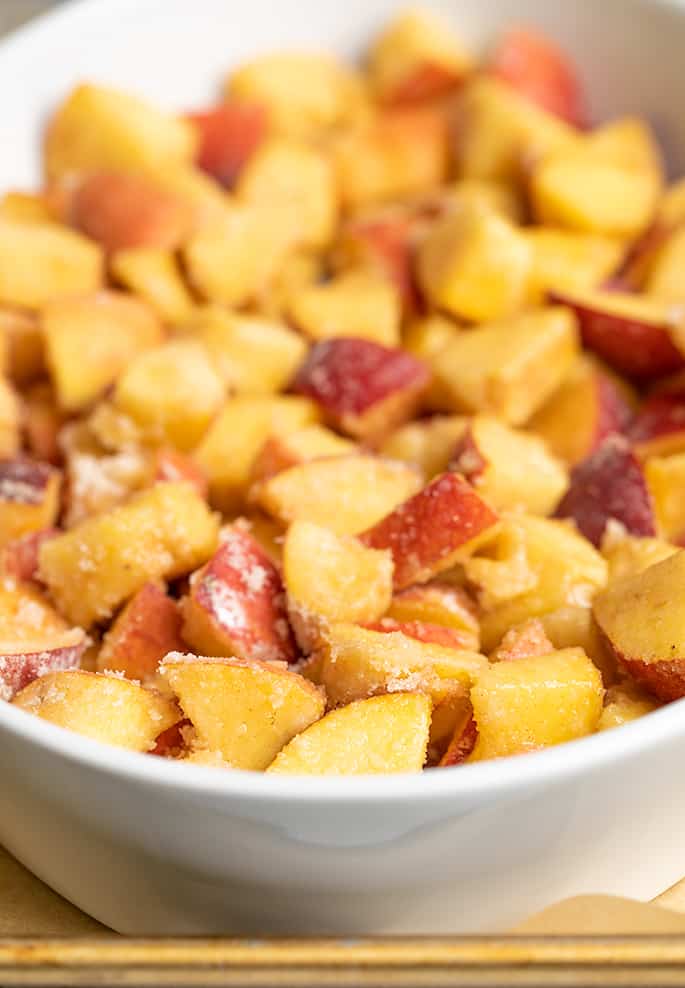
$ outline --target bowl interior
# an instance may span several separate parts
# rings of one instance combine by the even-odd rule
[[[127,88],[172,109],[192,108],[217,97],[219,83],[229,68],[258,52],[275,49],[324,47],[348,56],[360,56],[373,32],[396,10],[408,5],[406,0],[346,0],[341,5],[316,0],[251,0],[247,5],[231,0],[76,0],[0,45],[0,90],[4,94],[0,128],[0,188],[31,185],[40,179],[40,129],[48,112],[76,82],[89,79]],[[596,119],[631,111],[652,120],[663,141],[672,172],[685,165],[685,120],[678,97],[685,89],[685,4],[680,0],[579,0],[561,5],[542,0],[421,0],[446,14],[469,43],[483,46],[504,23],[533,23],[562,43],[577,60],[587,85]]]

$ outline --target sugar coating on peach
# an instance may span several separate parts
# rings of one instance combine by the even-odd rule
[[[460,556],[466,558],[476,547],[478,538],[498,523],[497,515],[463,478],[453,473],[446,473],[437,478],[417,494],[399,506],[384,519],[361,536],[363,542],[373,548],[391,550],[395,565],[394,586],[400,590],[415,583],[426,582],[443,570],[450,568]]]
[[[34,680],[56,671],[78,668],[87,644],[86,636],[80,628],[53,634],[49,637],[43,637],[37,632],[35,641],[0,640],[0,700],[9,701]]]
[[[58,514],[61,479],[59,471],[48,464],[26,458],[0,460],[0,546],[29,534],[53,525]]]
[[[406,636],[428,644],[434,644],[463,651],[467,650],[474,651],[477,647],[477,642],[474,642],[474,636],[469,633],[437,624],[414,620],[401,622],[391,617],[386,616],[375,622],[365,623],[365,627],[371,630],[386,633],[400,632]]]
[[[554,651],[555,647],[548,637],[544,626],[540,620],[535,617],[522,624],[509,629],[496,649],[490,656],[490,660],[494,662],[503,661],[510,661],[542,655],[546,655]]]
[[[272,561],[244,524],[237,523],[222,530],[219,548],[205,566],[191,576],[189,595],[182,602],[183,638],[201,654],[221,656],[234,655],[241,658],[266,661],[273,660],[293,662],[297,654],[287,615],[284,587],[279,573]]]
[[[401,693],[360,700],[330,713],[290,742],[267,769],[271,774],[344,775],[413,772],[420,772],[425,761],[429,734],[431,710],[430,700],[421,694]]]
[[[170,653],[159,669],[179,699],[179,704],[197,732],[196,749],[219,753],[229,767],[253,770],[264,770],[288,741],[324,715],[325,697],[320,689],[296,673],[266,663],[233,658],[222,659],[175,653]]]
[[[175,703],[155,692],[118,676],[74,670],[48,673],[25,687],[13,700],[14,705],[49,722],[103,743],[141,752],[147,752],[152,748],[158,735],[173,725],[181,717]]]
[[[377,438],[411,416],[423,391],[428,385],[431,376],[424,364],[402,350],[383,346],[368,340],[348,337],[322,342],[313,347],[307,359],[296,375],[293,387],[295,391],[317,402],[335,425],[352,435],[370,439]]]
[[[557,507],[556,516],[562,518],[572,518],[581,532],[595,545],[600,546],[608,521],[613,520],[621,523],[630,534],[641,536],[656,536],[655,510],[642,465],[638,461],[625,438],[611,435],[592,455],[573,469],[569,489]]]
[[[624,679],[607,690],[603,709],[598,726],[598,731],[608,730],[631,722],[659,708],[659,703],[629,679]]]

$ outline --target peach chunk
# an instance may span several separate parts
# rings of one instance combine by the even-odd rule
[[[343,265],[372,271],[386,278],[395,288],[405,312],[413,312],[418,306],[419,300],[414,271],[414,247],[410,220],[402,213],[395,212],[391,214],[384,212],[377,215],[352,217],[343,228],[337,250],[337,254]]]
[[[461,41],[451,29],[451,25],[437,14],[427,10],[409,10],[401,13],[391,21],[375,41],[368,56],[371,84],[379,100],[392,104],[402,104],[420,102],[444,96],[455,90],[471,69],[472,61]]]
[[[171,599],[159,585],[149,582],[144,585],[130,600],[117,617],[106,634],[97,659],[97,668],[101,671],[115,671],[123,673],[128,679],[138,680],[144,683],[155,682],[158,665],[168,652],[184,650],[185,645],[181,636],[181,616],[175,601]]]
[[[327,529],[305,521],[296,521],[290,527],[284,540],[283,569],[289,615],[299,643],[305,652],[310,652],[316,643],[321,626],[330,621],[364,623],[375,621],[385,613],[391,601],[393,565],[391,553],[367,548],[351,536],[339,536]]]
[[[156,439],[168,442],[182,451],[193,449],[202,437],[215,414],[222,405],[225,389],[206,350],[198,343],[191,340],[177,340],[136,355],[115,383],[114,404]]]
[[[60,488],[60,473],[50,465],[29,459],[0,460],[0,547],[27,534],[50,526],[55,522],[59,508]]]
[[[190,232],[193,221],[192,210],[185,200],[161,188],[151,180],[142,176],[113,171],[100,171],[89,174],[69,187],[66,192],[65,222],[101,245],[106,251],[142,247],[174,250],[181,244]]]
[[[61,443],[62,430],[66,423],[69,414],[57,406],[55,391],[51,384],[37,383],[24,392],[22,413],[25,447],[30,456],[53,465],[61,465],[64,459]]]
[[[568,476],[565,468],[547,449],[544,441],[521,431],[515,430],[488,416],[475,416],[466,432],[457,443],[450,466],[465,477],[485,500],[496,509],[514,509],[518,507],[531,513],[545,515],[551,513],[568,487]]]
[[[492,662],[511,661],[548,654],[554,651],[554,645],[547,636],[544,625],[539,619],[534,618],[508,630],[497,648],[490,656]]]
[[[103,256],[99,247],[78,233],[54,224],[31,224],[16,222],[0,218],[0,304],[35,310],[56,298],[96,291],[102,283]]]
[[[331,430],[319,425],[315,424],[285,435],[273,436],[266,441],[253,466],[252,477],[255,482],[266,479],[292,466],[323,458],[347,455],[355,452],[357,448],[354,442],[339,436]]]
[[[583,355],[573,366],[568,375],[555,392],[527,423],[527,429],[545,440],[550,451],[572,467],[588,456],[611,434],[624,432],[628,427],[632,414],[624,389],[616,379],[587,357]]]
[[[381,454],[391,459],[396,459],[417,467],[428,480],[448,469],[455,446],[466,430],[469,420],[463,416],[433,416],[408,423],[390,434],[380,447]]]
[[[289,305],[289,315],[292,321],[306,336],[315,341],[345,336],[367,340],[390,347],[399,345],[400,338],[401,300],[394,286],[387,280],[375,272],[358,269],[342,273],[324,283],[307,285],[294,292]]]
[[[415,495],[400,505],[361,536],[362,542],[375,549],[391,549],[395,565],[394,586],[400,590],[415,583],[426,582],[438,573],[453,566],[461,558],[465,558],[473,552],[485,534],[497,523],[497,515],[463,478],[453,473],[446,473],[437,478]]]
[[[42,328],[36,314],[18,309],[0,307],[0,336],[4,341],[0,346],[6,355],[3,361],[7,374],[12,381],[21,386],[29,384],[44,373],[44,350]]]
[[[218,521],[195,491],[187,483],[159,483],[136,495],[125,504],[83,521],[68,532],[46,542],[40,548],[39,578],[47,585],[61,612],[76,623],[86,626],[110,616],[116,608],[134,594],[148,581],[182,575],[203,564],[216,548]]]
[[[479,737],[471,757],[475,761],[524,753],[555,745],[591,734],[597,729],[602,710],[604,692],[600,673],[581,648],[572,648],[511,662],[501,662],[490,665],[480,676],[470,693]]]
[[[620,373],[637,380],[664,375],[683,368],[685,361],[681,347],[685,346],[685,315],[680,306],[658,299],[624,293],[597,291],[555,293],[554,300],[569,307],[577,317],[583,344]]]
[[[679,551],[677,546],[662,539],[630,536],[620,528],[614,538],[614,531],[610,528],[602,543],[601,550],[609,565],[609,578],[610,582],[639,573],[658,562],[665,559]]]
[[[457,723],[447,748],[439,762],[440,767],[446,767],[458,765],[464,763],[472,753],[478,738],[478,731],[470,703],[468,707],[464,712]]]
[[[655,511],[643,468],[626,439],[618,435],[610,437],[589,457],[576,466],[572,472],[569,490],[558,505],[556,515],[561,518],[572,518],[581,532],[596,546],[600,545],[608,523],[612,520],[620,522],[631,535],[656,536]]]
[[[0,700],[9,701],[18,693],[35,680],[49,673],[78,667],[87,643],[85,634],[80,628],[67,631],[53,633],[48,637],[36,636],[35,640],[17,641],[0,641]]]
[[[70,629],[68,624],[34,585],[20,582],[3,574],[0,580],[0,641],[27,642],[36,640],[45,641],[58,638]]]
[[[467,333],[461,333],[445,347],[436,366],[436,377],[451,400],[454,411],[489,412],[512,425],[523,425],[545,402],[563,381],[578,352],[576,320],[567,309],[557,306],[528,312],[514,319],[477,328]]]
[[[436,624],[419,621],[409,621],[401,622],[387,616],[376,622],[371,622],[364,625],[368,630],[389,633],[399,632],[408,637],[427,644],[433,644],[462,651],[473,651],[475,647],[473,640],[473,636],[466,632]]]
[[[420,247],[418,258],[419,281],[428,300],[435,306],[458,318],[476,322],[481,322],[509,317],[517,312],[525,302],[532,261],[532,250],[523,234],[494,211],[477,203],[470,203],[436,223]]]
[[[434,581],[420,586],[414,586],[395,594],[387,612],[387,617],[401,622],[419,622],[442,626],[457,633],[466,643],[462,647],[477,650],[479,646],[479,630],[478,611],[474,601],[463,588],[438,581]]]
[[[157,736],[180,719],[178,708],[174,703],[155,692],[118,676],[98,674],[79,670],[48,673],[25,687],[13,700],[14,705],[51,723],[83,735],[93,740],[139,752],[147,752],[154,746]]]
[[[199,653],[210,656],[234,656],[251,660],[292,662],[298,657],[287,617],[284,588],[279,572],[266,553],[244,524],[237,523],[222,530],[219,547],[208,563],[190,577],[190,594],[182,600],[183,638]]]
[[[350,435],[372,441],[379,439],[397,425],[411,417],[429,382],[429,372],[424,364],[404,351],[359,338],[339,338],[316,344],[296,375],[293,387],[296,392],[316,401],[334,425]]]
[[[176,326],[190,318],[195,303],[183,277],[175,254],[167,250],[151,247],[136,247],[114,252],[110,258],[110,269],[112,276],[116,281],[141,299],[166,323]]]
[[[146,304],[126,294],[112,291],[102,291],[94,294],[56,300],[45,307],[42,313],[47,362],[53,379],[60,407],[69,411],[78,411],[97,399],[139,355],[162,341],[162,327],[156,315]]]
[[[634,575],[613,582],[594,600],[594,612],[598,623],[620,666],[639,684],[656,697],[667,702],[685,696],[685,637],[679,610],[680,591],[685,587],[685,551],[678,552]]]
[[[21,582],[38,580],[39,553],[42,543],[60,534],[59,529],[52,527],[45,527],[29,533],[7,543],[2,552],[0,567],[6,575]]]
[[[685,452],[685,401],[682,395],[662,394],[648,398],[639,409],[626,432],[628,438],[634,446],[637,454],[643,459],[653,456],[665,456]]]
[[[277,474],[258,486],[255,496],[258,504],[268,513],[286,525],[298,520],[306,520],[330,529],[338,534],[357,534],[374,525],[421,487],[421,478],[419,472],[405,464],[368,455],[359,454],[318,460],[296,465]]]
[[[208,492],[208,483],[205,473],[191,457],[172,448],[161,448],[156,451],[153,457],[151,474],[153,482],[185,482],[190,484],[196,491],[201,498],[206,499]]]
[[[644,465],[644,473],[647,487],[654,510],[655,526],[661,537],[681,544],[685,535],[685,502],[683,496],[685,489],[685,452],[670,456],[651,456]]]
[[[629,680],[624,680],[608,689],[605,698],[604,708],[602,712],[598,726],[598,732],[621,726],[631,722],[659,708],[659,704],[651,697],[634,683]]]
[[[330,713],[296,737],[282,750],[267,769],[268,773],[304,775],[359,775],[420,772],[426,759],[431,713],[430,700],[419,694],[406,693],[380,696],[356,702]]]
[[[398,631],[379,631],[343,623],[331,625],[323,635],[315,657],[317,661],[316,678],[325,688],[330,704],[335,706],[379,693],[417,690],[428,693],[437,704],[453,691],[456,684],[468,688],[487,663],[484,656],[471,651],[422,641]]]
[[[653,228],[651,243],[646,245],[645,252],[651,245],[652,249],[651,259],[644,287],[648,295],[674,302],[685,302],[685,293],[682,282],[685,265],[685,232],[681,219],[678,227],[669,234],[668,228],[657,224]]]
[[[212,503],[226,513],[235,512],[243,502],[247,494],[254,464],[264,444],[271,436],[288,434],[311,424],[318,419],[317,409],[313,402],[296,396],[257,396],[241,395],[228,399],[195,451],[194,458],[208,477]]]
[[[486,71],[511,86],[522,96],[575,127],[584,127],[587,122],[587,111],[585,95],[574,65],[564,51],[550,39],[529,28],[514,27],[507,30],[487,60]]]
[[[236,100],[219,105],[207,110],[190,114],[188,118],[197,131],[200,139],[196,159],[197,166],[228,189],[233,187],[242,170],[265,138],[268,127],[268,117],[265,107],[257,103],[240,102]]]
[[[261,662],[234,658],[216,659],[171,653],[161,666],[161,672],[178,698],[181,708],[192,724],[197,734],[195,749],[217,753],[233,768],[259,771],[266,768],[285,744],[324,715],[325,697],[317,687],[296,673]]]
[[[536,304],[543,303],[549,293],[600,288],[618,271],[625,252],[623,243],[612,237],[544,227],[532,227],[525,230],[525,235],[532,252],[532,263],[528,289],[530,300]]]

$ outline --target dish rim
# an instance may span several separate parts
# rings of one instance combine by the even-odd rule
[[[685,723],[682,717],[684,700],[677,700],[628,724],[537,752],[416,773],[357,776],[291,776],[197,765],[113,747],[46,722],[37,717],[0,700],[0,732],[7,730],[27,743],[77,764],[138,783],[220,797],[237,796],[263,801],[382,803],[431,798],[441,800],[492,796],[563,781],[582,772],[595,772],[685,735]],[[115,9],[121,0],[69,0],[39,16],[9,33],[0,42],[0,56],[27,43],[62,21],[110,6]],[[660,8],[685,18],[685,0],[639,0],[647,8]]]

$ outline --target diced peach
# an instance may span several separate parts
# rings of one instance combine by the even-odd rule
[[[556,116],[531,102],[504,82],[486,74],[477,74],[465,89],[459,105],[458,134],[458,157],[461,174],[466,178],[500,180],[522,184],[526,177],[530,161],[554,151],[574,147],[579,139],[576,130]]]
[[[19,397],[11,385],[0,376],[0,458],[13,458],[19,453],[20,445],[20,428],[22,411]]]
[[[49,641],[59,637],[71,628],[34,584],[18,582],[15,578],[3,576],[0,580],[0,641],[13,642]]]
[[[601,550],[609,565],[609,581],[613,582],[627,576],[632,576],[665,559],[679,551],[677,546],[660,538],[638,537],[629,535],[621,528],[616,531],[609,528],[602,543]]]
[[[28,459],[0,460],[0,547],[27,534],[49,527],[55,522],[59,508],[60,484],[60,473],[48,464]]]
[[[249,526],[249,530],[269,558],[280,571],[282,567],[283,547],[285,536],[284,526],[258,509],[250,508],[243,517],[244,522]]]
[[[652,456],[662,456],[685,452],[685,401],[680,395],[662,394],[648,398],[638,411],[626,432],[628,438],[634,446],[637,453],[643,459]]]
[[[400,460],[418,468],[427,479],[431,479],[437,474],[444,472],[450,463],[455,447],[468,425],[468,419],[461,416],[437,416],[427,419],[423,419],[406,424],[390,434],[380,447],[381,454],[389,458]]]
[[[51,222],[54,218],[48,196],[40,193],[35,194],[21,191],[9,191],[0,197],[0,216],[16,221],[28,223],[42,223]]]
[[[655,509],[643,467],[632,451],[627,440],[620,436],[610,436],[592,455],[576,466],[572,472],[569,489],[557,507],[556,516],[562,518],[572,518],[579,530],[596,546],[600,546],[607,524],[612,520],[619,522],[630,534],[648,536],[656,535]]]
[[[569,605],[588,608],[596,592],[607,583],[607,563],[596,549],[568,523],[526,515],[513,514],[504,520],[499,535],[464,564],[468,583],[475,588],[482,608],[481,623],[482,647],[488,652],[495,648],[509,628],[534,617],[540,617]]]
[[[56,298],[95,291],[101,286],[103,262],[101,249],[80,234],[54,224],[29,224],[0,219],[0,304],[35,310]]]
[[[546,655],[554,651],[555,647],[547,636],[544,626],[540,620],[535,617],[522,624],[509,629],[498,646],[490,656],[492,662],[515,661],[525,658]]]
[[[596,731],[601,716],[604,694],[600,673],[581,649],[567,649],[542,656],[492,664],[483,671],[471,693],[478,739],[471,758],[475,761],[512,755],[537,750],[585,736]]]
[[[555,650],[580,647],[600,670],[605,687],[615,683],[618,677],[615,659],[607,645],[594,617],[591,607],[586,602],[583,607],[570,603],[542,615],[538,618]]]
[[[315,249],[326,248],[333,238],[338,217],[338,197],[333,169],[328,158],[314,147],[283,139],[271,139],[260,146],[243,169],[236,187],[236,196],[244,202],[257,204],[274,216],[281,215],[293,232],[293,245]]]
[[[351,122],[363,109],[365,100],[363,82],[358,74],[330,55],[316,52],[276,52],[262,55],[249,61],[233,72],[226,83],[225,96],[229,103],[234,101],[262,106],[266,111],[270,127],[277,133],[308,140],[324,137],[331,129]]]
[[[394,286],[376,273],[363,270],[352,270],[322,284],[309,285],[294,293],[289,306],[289,314],[292,321],[306,336],[315,341],[341,337],[354,337],[390,346],[397,346],[400,341],[400,325],[401,311],[400,298]]]
[[[449,23],[429,10],[409,10],[398,15],[376,39],[369,54],[369,71],[373,88],[379,100],[392,104],[421,102],[444,96],[455,90],[471,69],[472,61],[459,38],[454,34]]]
[[[461,647],[479,650],[479,631],[478,612],[474,601],[463,588],[435,580],[422,586],[411,587],[394,595],[386,616],[399,622],[421,622],[445,627],[459,634],[465,642]]]
[[[41,326],[35,314],[18,309],[0,308],[0,335],[4,340],[3,348],[6,352],[6,370],[11,380],[22,386],[32,382],[44,372],[43,338]]]
[[[685,696],[685,643],[679,605],[685,583],[685,552],[679,551],[668,558],[651,566],[639,573],[614,582],[594,600],[594,612],[599,625],[619,664],[639,685],[658,698],[667,702]]]
[[[419,772],[425,763],[430,727],[430,700],[418,694],[406,693],[398,695],[385,695],[362,700],[330,713],[296,737],[283,749],[267,769],[268,773],[304,775],[362,775]]]
[[[106,390],[139,354],[161,342],[162,330],[157,317],[144,303],[126,294],[110,291],[50,302],[43,311],[43,330],[45,338],[47,362],[54,382],[60,407],[75,412],[88,405]]]
[[[584,356],[576,361],[570,372],[555,392],[528,422],[526,428],[545,440],[550,451],[572,467],[593,453],[610,434],[625,432],[633,414],[623,389],[615,379],[595,363]]]
[[[192,124],[164,112],[133,96],[107,87],[85,84],[75,88],[50,121],[45,138],[45,168],[48,178],[57,178],[72,172],[97,170],[103,168],[155,172],[176,165],[190,163],[195,156],[197,137]]]
[[[646,279],[645,290],[649,295],[669,301],[681,302],[685,301],[685,292],[682,285],[683,273],[685,269],[685,230],[680,226],[669,236],[666,231],[659,240],[657,235],[661,232],[657,226],[653,239],[659,245],[653,249],[652,262]]]
[[[185,482],[190,484],[203,499],[207,498],[208,490],[208,481],[202,469],[188,456],[173,449],[158,449],[154,454],[152,466],[152,476],[153,482]]]
[[[32,581],[38,579],[39,553],[41,544],[59,534],[59,529],[52,527],[46,527],[21,536],[6,543],[3,549],[1,567],[2,571],[10,577],[21,582]]]
[[[129,601],[117,617],[106,634],[97,659],[97,669],[101,671],[114,671],[123,673],[127,678],[145,683],[155,683],[158,666],[167,653],[182,650],[186,647],[181,635],[181,617],[177,605],[158,584],[147,582]]]
[[[453,691],[434,707],[432,716],[427,759],[427,766],[433,767],[437,765],[445,754],[450,743],[460,727],[464,725],[471,715],[471,707],[469,697],[469,689],[457,683]]]
[[[0,700],[9,701],[18,693],[35,680],[52,672],[78,668],[83,653],[86,647],[86,637],[82,629],[71,629],[45,638],[37,637],[33,640],[21,641],[0,641]]]
[[[597,130],[570,149],[562,149],[543,158],[533,169],[530,189],[534,214],[540,222],[585,232],[632,238],[644,232],[653,220],[663,180],[659,151],[654,136],[642,120],[627,118],[611,123]]]
[[[189,752],[187,738],[193,731],[190,721],[185,718],[165,730],[156,738],[154,747],[150,749],[149,754],[161,757],[174,758],[184,758]]]
[[[394,586],[400,590],[415,583],[426,582],[443,570],[448,569],[460,559],[468,557],[475,549],[485,534],[497,523],[497,515],[463,478],[454,473],[446,473],[433,480],[429,485],[399,506],[361,536],[363,543],[375,549],[391,549],[395,565]]]
[[[132,360],[116,382],[114,397],[115,405],[156,438],[170,443],[182,451],[193,449],[204,435],[212,419],[223,403],[225,388],[205,349],[198,343],[191,340],[170,341],[140,354]]]
[[[196,160],[198,166],[227,188],[233,187],[242,170],[265,138],[268,127],[268,117],[264,106],[256,103],[234,101],[224,103],[207,110],[190,114],[188,118],[199,134],[199,145]]]
[[[421,484],[420,474],[408,465],[367,455],[354,455],[317,460],[297,465],[281,472],[258,486],[255,494],[258,505],[286,525],[298,520],[306,520],[330,529],[338,534],[357,534],[371,527],[418,490]]]
[[[623,244],[615,238],[593,234],[587,234],[544,227],[533,227],[526,230],[524,234],[532,252],[532,261],[528,287],[530,300],[537,305],[544,302],[548,293],[581,291],[600,287],[617,272],[625,252]]]
[[[209,656],[232,656],[252,660],[293,662],[298,657],[287,617],[284,587],[278,570],[246,526],[238,523],[222,530],[219,548],[205,566],[190,577],[190,594],[182,601],[183,637],[199,653]]]
[[[626,679],[608,689],[605,698],[604,708],[599,720],[598,731],[603,731],[624,725],[658,709],[659,704],[645,692],[640,689],[637,685]]]
[[[475,416],[464,434],[457,442],[450,468],[462,474],[484,499],[496,509],[514,509],[518,507],[535,514],[545,515],[551,513],[568,487],[568,478],[565,468],[547,449],[544,441],[528,434],[508,427],[493,417]]]
[[[26,687],[14,698],[14,705],[49,722],[103,743],[141,752],[147,752],[152,748],[158,735],[179,720],[179,712],[175,704],[161,695],[123,678],[77,670],[60,672],[49,672]]]
[[[46,542],[41,546],[39,576],[48,587],[60,610],[76,623],[86,626],[110,616],[116,608],[134,594],[148,581],[173,577],[188,573],[207,560],[216,547],[218,522],[189,484],[158,483],[121,506],[82,522],[68,532]]]
[[[114,252],[110,258],[110,269],[113,277],[122,285],[147,303],[150,307],[163,321],[176,326],[189,319],[194,306],[194,301],[181,274],[175,255],[170,251],[153,247],[135,247]]]
[[[593,351],[615,369],[629,377],[639,379],[660,376],[682,368],[685,362],[680,346],[685,346],[685,314],[680,307],[659,299],[617,292],[601,291],[554,294],[555,301],[571,308],[577,317],[584,346]]]
[[[511,86],[525,98],[576,127],[584,127],[587,123],[587,111],[586,100],[581,83],[575,68],[566,53],[550,39],[529,28],[514,27],[507,30],[488,59],[486,71]]]
[[[455,411],[490,412],[512,425],[522,425],[553,394],[564,379],[577,353],[578,348],[576,322],[572,313],[561,307],[551,307],[539,310],[533,310],[509,321],[481,327],[460,335],[447,345],[436,367],[438,379],[451,399]]]
[[[448,746],[439,763],[440,767],[447,767],[461,764],[466,761],[473,751],[478,737],[478,731],[470,705],[458,722]]]
[[[393,564],[390,553],[367,548],[351,536],[339,536],[329,530],[305,521],[296,521],[290,526],[285,539],[283,559],[283,577],[287,594],[288,612],[300,646],[307,653],[312,651],[317,642],[321,628],[329,622],[367,623],[375,621],[385,613],[391,601]]]
[[[293,298],[303,288],[318,283],[328,275],[327,259],[320,254],[301,249],[290,249],[280,258],[278,263],[274,268],[268,281],[262,284],[261,290],[256,293],[254,304],[259,315],[270,320],[287,320],[287,314]]]
[[[162,665],[161,672],[178,698],[182,710],[196,731],[195,750],[218,753],[232,769],[264,770],[287,742],[323,716],[325,705],[324,693],[298,674],[266,663],[233,658],[221,659],[171,653]]]
[[[427,644],[432,644],[447,648],[453,648],[460,651],[473,651],[475,647],[472,634],[441,625],[428,623],[420,621],[409,621],[401,622],[389,617],[384,617],[380,620],[363,624],[367,629],[388,634],[399,632],[408,637]]]
[[[31,456],[44,462],[59,466],[63,459],[60,443],[60,437],[68,415],[57,403],[54,389],[51,384],[37,383],[24,392],[21,413],[25,447]]]
[[[320,425],[315,424],[285,435],[273,436],[266,441],[254,464],[252,475],[253,482],[258,483],[292,466],[318,459],[352,454],[358,449],[353,442]]]
[[[681,544],[685,531],[685,452],[669,456],[651,456],[644,465],[644,477],[654,514],[654,531],[642,534],[658,534],[663,538]]]
[[[430,380],[429,370],[422,363],[401,349],[386,347],[368,340],[347,337],[330,340],[315,345],[296,375],[293,386],[295,391],[317,402],[334,425],[350,435],[372,442],[377,441],[403,421],[411,417]]]
[[[91,172],[68,189],[65,213],[65,222],[98,243],[107,251],[142,247],[173,250],[179,246],[190,233],[193,222],[192,211],[187,202],[165,190],[143,176],[114,171]]]
[[[331,705],[336,706],[380,693],[400,692],[415,690],[428,693],[437,704],[453,692],[455,682],[467,687],[479,676],[487,662],[484,656],[468,651],[425,642],[396,631],[378,631],[347,624],[332,624],[323,635],[318,649],[321,657],[318,674]]]
[[[281,322],[230,312],[216,304],[198,309],[188,325],[194,336],[204,344],[218,373],[234,394],[269,394],[278,392],[287,386],[307,353],[307,344],[298,333]]]
[[[422,106],[382,111],[361,127],[347,129],[333,142],[332,150],[343,206],[351,209],[385,201],[397,200],[413,194],[431,190],[443,183],[447,177],[449,156],[449,130],[446,115],[438,106]]]
[[[343,228],[337,254],[352,268],[359,267],[373,271],[385,277],[395,288],[405,311],[413,312],[418,305],[417,288],[414,272],[414,250],[411,238],[411,223],[403,214],[385,216],[352,218]]]
[[[418,256],[418,273],[420,283],[426,296],[432,304],[458,318],[479,322],[509,317],[523,306],[531,273],[532,251],[524,235],[511,224],[489,208],[472,203],[438,221],[421,245]]]
[[[316,406],[309,400],[293,396],[275,397],[241,396],[228,399],[195,451],[194,457],[209,479],[211,501],[225,512],[235,511],[246,497],[254,463],[265,442],[273,435],[285,435],[316,422],[318,416]]]

